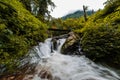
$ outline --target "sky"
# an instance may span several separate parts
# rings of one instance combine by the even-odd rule
[[[67,15],[69,13],[71,13],[77,10],[83,10],[83,5],[88,6],[88,10],[90,10],[94,9],[95,11],[99,9],[103,9],[104,7],[103,3],[108,0],[52,0],[56,6],[54,10],[53,11],[52,13],[51,11],[51,15],[56,18],[57,18]]]

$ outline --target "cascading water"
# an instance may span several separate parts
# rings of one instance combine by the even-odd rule
[[[96,64],[84,56],[76,56],[64,55],[60,53],[61,46],[62,46],[65,41],[65,39],[59,39],[59,41],[58,41],[60,44],[57,51],[53,51],[53,53],[51,53],[51,39],[48,39],[44,42],[46,43],[40,43],[39,46],[37,46],[34,48],[36,52],[39,56],[40,57],[34,58],[34,56],[31,62],[32,62],[32,63],[37,61],[38,59],[39,61],[39,63],[36,67],[36,72],[33,76],[33,79],[31,80],[120,80],[120,75],[116,73],[116,72],[111,69]],[[50,78],[48,79],[42,79],[40,78],[42,74],[41,72],[43,68],[43,70],[45,69],[49,71],[50,73],[51,74],[52,74]],[[27,79],[30,80],[32,79]]]

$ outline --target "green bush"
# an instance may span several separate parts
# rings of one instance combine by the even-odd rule
[[[111,0],[114,2],[107,3],[104,8],[103,10],[99,10],[95,13],[93,15],[89,16],[87,21],[85,22],[83,22],[82,18],[77,21],[78,22],[72,25],[72,26],[77,24],[81,26],[78,27],[75,27],[74,30],[79,35],[80,39],[80,43],[83,51],[86,55],[86,56],[95,61],[104,62],[105,62],[110,65],[113,65],[115,67],[117,66],[119,69],[120,65],[120,0]],[[72,22],[75,20],[74,18]],[[67,25],[69,24],[67,23],[66,23]]]
[[[107,63],[108,62],[110,64],[117,64],[117,66],[120,66],[120,22],[119,24],[120,20],[120,6],[117,6],[117,7],[113,9],[113,11],[109,13],[109,10],[108,13],[103,11],[107,11],[107,7],[104,8],[104,9],[97,12],[93,15],[90,17],[89,17],[88,21],[83,25],[85,25],[82,29],[78,30],[80,31],[78,32],[82,34],[82,37],[80,34],[81,40],[81,45],[83,46],[81,46],[83,50],[86,54],[86,56],[87,56],[93,60],[98,61],[102,61]],[[103,14],[105,14],[104,16],[103,18]]]
[[[14,67],[18,65],[19,64],[19,60],[20,58],[25,56],[28,52],[28,51],[33,45],[37,45],[38,42],[44,41],[44,40],[47,36],[46,32],[47,28],[47,26],[48,25],[44,24],[32,15],[31,14],[30,12],[26,10],[18,0],[4,0],[0,1],[0,64],[2,65],[6,65],[6,67],[8,70],[9,71],[11,69],[15,69]]]

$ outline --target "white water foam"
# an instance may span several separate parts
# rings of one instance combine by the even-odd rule
[[[76,56],[64,55],[60,53],[60,51],[61,47],[65,41],[65,39],[61,39],[59,40],[60,44],[60,46],[59,46],[57,51],[53,51],[55,52],[51,53],[51,39],[48,39],[44,42],[46,43],[40,43],[40,45],[35,47],[38,54],[41,59],[38,65],[37,67],[36,65],[36,69],[37,71],[33,79],[34,80],[48,80],[46,79],[40,79],[40,77],[38,76],[41,69],[41,66],[43,66],[47,67],[50,72],[51,72],[53,77],[55,77],[51,80],[120,80],[120,76],[117,73],[110,69],[96,64],[84,56]]]

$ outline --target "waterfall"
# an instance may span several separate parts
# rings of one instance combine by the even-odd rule
[[[39,45],[34,47],[34,50],[38,56],[39,57],[32,57],[31,63],[33,63],[37,61],[39,61],[38,65],[36,67],[36,73],[32,75],[26,76],[24,80],[55,80],[120,80],[120,75],[112,69],[106,67],[101,65],[96,64],[92,61],[84,56],[78,56],[64,55],[60,53],[61,46],[64,44],[65,40],[66,39],[60,39],[56,42],[60,44],[59,45],[58,48],[51,53],[51,39],[49,38],[43,43],[39,43]],[[45,77],[46,73],[47,74],[46,79],[41,78],[43,77],[45,78]],[[29,77],[32,76],[32,79]]]

